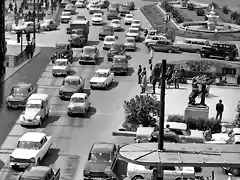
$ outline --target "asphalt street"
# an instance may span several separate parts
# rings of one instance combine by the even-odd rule
[[[51,73],[52,66],[49,62],[51,56],[53,52],[53,48],[42,48],[41,53],[28,64],[5,82],[1,88],[4,95],[1,99],[3,102],[0,111],[0,118],[1,122],[0,131],[1,148],[0,152],[0,156],[2,168],[0,172],[0,179],[5,180],[16,179],[19,173],[12,171],[9,165],[9,157],[12,151],[16,146],[17,141],[25,132],[32,131],[44,132],[49,135],[53,135],[54,143],[49,154],[41,163],[43,165],[53,165],[54,168],[61,168],[61,180],[67,180],[74,179],[79,180],[83,179],[82,175],[84,166],[88,155],[89,150],[94,142],[104,141],[118,143],[129,143],[134,141],[125,137],[120,138],[112,137],[112,131],[116,129],[121,124],[123,119],[116,118],[123,105],[123,101],[136,95],[140,89],[137,83],[137,77],[136,73],[139,64],[147,65],[149,56],[143,44],[137,43],[137,52],[128,52],[131,57],[129,61],[129,71],[127,76],[117,76],[114,83],[106,91],[102,90],[96,90],[90,91],[89,86],[89,80],[92,76],[95,70],[102,68],[108,68],[112,65],[106,60],[106,52],[102,50],[102,42],[98,42],[98,34],[101,26],[90,26],[89,44],[99,46],[101,57],[96,65],[81,65],[77,62],[72,62],[72,74],[81,76],[86,79],[85,91],[90,93],[91,108],[85,118],[75,117],[67,117],[66,112],[68,101],[61,101],[58,96],[58,90],[62,83],[63,78],[59,77],[53,77]],[[4,100],[13,85],[22,80],[27,80],[38,86],[38,92],[47,93],[51,98],[50,102],[51,106],[50,115],[44,122],[41,128],[34,129],[24,128],[19,125],[18,119],[21,110],[7,110],[4,103]],[[67,41],[68,37],[66,34],[66,24],[62,24],[58,31],[49,32],[45,32],[39,35],[37,42],[43,46],[45,41],[47,47],[54,47],[55,43],[59,41]],[[175,55],[164,53],[159,53],[159,61],[163,58],[174,60],[190,58],[196,58],[194,54],[189,54]],[[148,26],[148,22],[138,10],[133,12],[136,19],[140,19],[144,27]],[[78,14],[85,15],[87,19],[91,22],[91,18],[86,9],[78,9]],[[125,37],[125,31],[115,33],[118,37],[118,42],[123,42]],[[148,3],[148,2],[135,0],[136,8]],[[129,27],[124,26],[122,20],[122,25],[125,30]],[[125,4],[126,0],[120,1]],[[105,15],[105,22],[107,23]]]

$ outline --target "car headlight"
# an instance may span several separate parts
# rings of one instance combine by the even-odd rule
[[[14,161],[16,159],[14,157],[10,156],[10,162]]]
[[[31,163],[35,163],[35,158],[32,158],[30,159]]]

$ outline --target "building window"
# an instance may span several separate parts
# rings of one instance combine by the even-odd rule
[[[234,68],[222,68],[222,74],[225,75],[236,75],[236,69]]]

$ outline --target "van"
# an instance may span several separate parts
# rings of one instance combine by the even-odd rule
[[[209,47],[211,46],[209,42],[209,41],[201,39],[185,39],[185,40],[174,43],[176,45],[178,45],[181,51],[187,52],[200,53],[200,50],[205,46],[209,46]]]
[[[28,99],[26,104],[25,111],[21,114],[19,119],[21,125],[30,126],[41,126],[42,122],[49,114],[50,106],[49,97],[47,94],[35,93],[36,94],[32,94]]]

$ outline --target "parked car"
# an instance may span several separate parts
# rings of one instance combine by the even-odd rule
[[[126,37],[125,40],[124,45],[126,50],[128,50],[135,51],[136,49],[136,42],[134,37]]]
[[[60,7],[65,8],[66,5],[70,3],[70,1],[68,0],[62,0],[60,4]]]
[[[44,133],[38,132],[26,132],[18,141],[17,146],[13,151],[10,157],[10,165],[13,169],[20,168],[25,168],[31,165],[38,165],[41,163],[40,162],[49,151],[49,150],[53,143],[52,140],[52,136],[48,136]]]
[[[72,17],[71,12],[62,12],[61,19],[61,23],[69,23],[72,19]]]
[[[84,79],[79,76],[68,76],[63,80],[62,85],[59,90],[59,96],[62,100],[62,98],[67,98],[65,99],[71,98],[71,96],[75,93],[79,93],[83,92],[85,84],[85,79]]]
[[[126,34],[126,37],[133,37],[136,41],[140,41],[141,36],[140,38],[140,32],[139,28],[131,28],[133,27],[129,28],[129,29]]]
[[[85,8],[87,4],[86,0],[77,0],[77,2],[75,4],[76,8]]]
[[[79,62],[80,64],[87,63],[91,63],[96,64],[97,61],[99,57],[99,51],[97,47],[95,46],[84,46],[80,57]]]
[[[207,58],[211,56],[213,56],[222,58],[227,61],[234,60],[239,56],[238,51],[238,49],[235,44],[219,43],[213,43],[212,46],[208,46],[202,47],[201,51],[200,49],[200,54],[202,58]]]
[[[93,5],[89,6],[89,14],[99,13],[103,13],[101,10],[101,9],[100,5],[91,4]]]
[[[34,23],[30,21],[27,21],[23,22],[17,26],[14,24],[12,26],[12,31],[18,32],[16,31],[22,31],[24,33],[28,32],[33,33],[34,31]]]
[[[104,26],[100,29],[99,36],[99,40],[105,40],[103,39],[107,36],[113,36],[114,35],[114,31],[112,26]]]
[[[124,21],[125,25],[130,25],[131,24],[133,19],[133,15],[131,14],[126,14],[125,17]]]
[[[112,45],[108,53],[107,52],[108,61],[112,61],[114,56],[117,55],[125,55],[126,50],[124,44],[115,43],[113,44]]]
[[[117,41],[116,40],[115,36],[105,36],[103,44],[103,49],[105,50],[109,50],[111,48],[112,44],[113,44]]]
[[[63,75],[66,76],[70,73],[71,68],[70,61],[67,59],[57,59],[54,64],[52,68],[52,75],[55,76]]]
[[[121,21],[118,19],[113,19],[111,22],[111,26],[113,27],[114,31],[118,31],[122,29],[121,26]]]
[[[126,55],[114,55],[113,59],[113,63],[111,67],[111,71],[115,73],[113,74],[117,74],[118,72],[118,74],[123,73],[125,75],[127,75],[128,71],[128,60]]]
[[[118,11],[115,9],[109,9],[108,12],[107,16],[107,20],[119,19],[118,18]]]
[[[161,40],[167,40],[167,37],[163,35],[147,35],[144,41],[143,40],[143,44],[147,45],[152,44],[157,44],[155,43]]]
[[[116,180],[118,179],[113,171],[113,167],[114,168],[117,161],[118,151],[119,148],[115,144],[111,143],[99,142],[100,143],[95,143],[90,150],[87,161],[84,168],[83,175],[84,176],[84,180],[91,179],[109,179]]]
[[[130,14],[130,7],[126,5],[121,5],[120,4],[119,9],[120,16],[125,16],[126,14]]]
[[[137,28],[141,29],[141,24],[140,20],[134,19],[133,18],[131,25],[132,28]]]
[[[93,77],[90,80],[90,87],[91,89],[98,88],[102,88],[107,89],[109,85],[113,83],[114,81],[114,75],[111,71],[110,69],[98,69],[95,73]]]
[[[9,95],[6,99],[6,104],[8,108],[14,108],[25,107],[28,97],[32,95],[35,91],[36,93],[36,88],[30,83],[23,82],[19,82],[19,83],[13,86]]]
[[[109,0],[101,0],[99,4],[101,7],[102,8],[108,8],[110,3]]]
[[[76,6],[73,4],[67,4],[64,9],[65,12],[70,12],[73,16],[76,12]]]
[[[19,180],[35,179],[36,180],[47,180],[45,179],[54,180],[59,180],[60,178],[60,168],[59,168],[55,170],[51,168],[53,167],[41,166],[30,166],[19,176]]]
[[[94,13],[92,17],[92,25],[103,25],[103,17],[102,13]]]
[[[158,51],[172,53],[172,52],[176,53],[180,52],[180,48],[172,43],[172,41],[168,40],[160,40],[155,43],[157,44],[148,44],[148,47],[152,48],[154,51]]]
[[[71,96],[70,100],[67,110],[67,112],[68,116],[72,116],[74,114],[80,114],[84,116],[85,116],[90,107],[90,103],[88,94],[84,93],[75,93]]]
[[[130,1],[129,0],[126,4],[130,9],[131,10],[135,10],[135,6],[134,2]]]
[[[58,26],[58,25],[55,21],[51,19],[46,19],[48,20],[44,20],[44,22],[40,25],[41,29],[41,30],[46,31],[44,30],[48,31],[53,30],[57,30]]]

